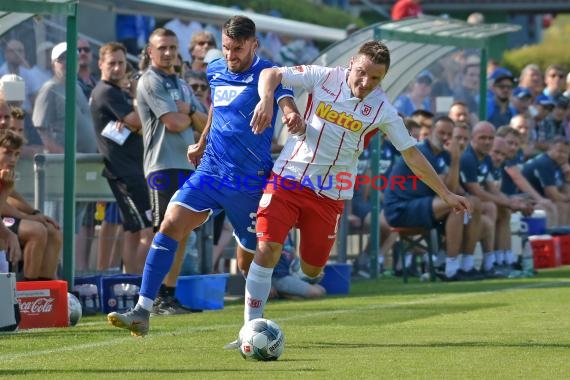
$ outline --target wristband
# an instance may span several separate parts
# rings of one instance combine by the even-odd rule
[[[193,103],[191,103],[190,106],[190,111],[188,115],[191,117],[196,111],[197,109],[196,105]]]

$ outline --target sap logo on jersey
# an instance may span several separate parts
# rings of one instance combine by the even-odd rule
[[[235,99],[245,90],[246,86],[220,86],[216,87],[213,99],[214,105],[215,107],[220,106],[226,106],[232,103],[234,99]]]

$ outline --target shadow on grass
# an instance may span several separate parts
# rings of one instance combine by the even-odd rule
[[[265,367],[254,366],[250,369],[238,368],[217,368],[208,369],[188,367],[186,368],[143,368],[139,367],[127,368],[102,368],[60,369],[20,369],[0,370],[0,376],[21,376],[38,374],[49,375],[64,375],[77,374],[78,378],[82,374],[99,374],[103,375],[107,374],[115,376],[120,374],[127,375],[137,374],[178,375],[198,374],[233,373],[245,373],[250,372],[255,375],[263,371],[263,373],[288,373],[293,371],[296,373],[314,373],[323,372],[323,370],[312,368],[291,368],[289,367],[277,368],[275,364],[268,364],[271,363],[298,362],[295,360],[280,360],[269,362],[258,362]]]
[[[469,347],[478,348],[484,347],[495,348],[501,347],[506,348],[546,348],[544,349],[561,348],[566,349],[570,348],[570,344],[559,343],[531,342],[505,343],[485,341],[467,341],[465,342],[442,342],[420,343],[368,343],[356,342],[350,343],[328,342],[318,342],[313,344],[303,345],[302,348],[307,349],[340,349],[383,348],[471,348]]]

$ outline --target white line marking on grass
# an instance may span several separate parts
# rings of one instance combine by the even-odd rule
[[[408,301],[385,304],[381,303],[348,309],[339,309],[317,312],[305,313],[283,318],[276,318],[275,321],[288,321],[300,319],[317,317],[323,315],[343,314],[360,310],[367,310],[382,309],[398,307],[409,305],[418,305],[439,300],[443,301],[492,294],[501,292],[520,291],[533,288],[539,288],[564,285],[569,286],[570,281],[562,279],[559,281],[553,281],[546,283],[523,284],[518,286],[476,292],[447,294],[443,295],[424,296],[420,299]],[[19,359],[65,352],[83,350],[90,350],[94,348],[99,348],[122,343],[136,339],[157,339],[166,335],[170,336],[174,333],[184,333],[199,332],[213,330],[221,328],[239,328],[239,324],[235,324],[188,327],[161,333],[155,333],[143,338],[135,338],[130,336],[97,342],[55,348],[51,349],[28,352],[1,354],[0,357],[0,362],[9,361],[13,361]],[[105,322],[91,322],[89,325],[108,324]],[[18,332],[26,334],[25,330]],[[127,329],[124,334],[128,334]],[[37,333],[37,329],[33,332]]]

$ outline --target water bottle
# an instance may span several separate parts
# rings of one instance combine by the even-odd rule
[[[522,253],[522,270],[523,272],[526,277],[530,277],[534,276],[534,263],[532,250],[530,245],[530,241],[528,239],[523,243],[524,245]]]
[[[6,258],[6,251],[4,250],[0,250],[0,273],[8,273],[9,271],[9,264]]]

